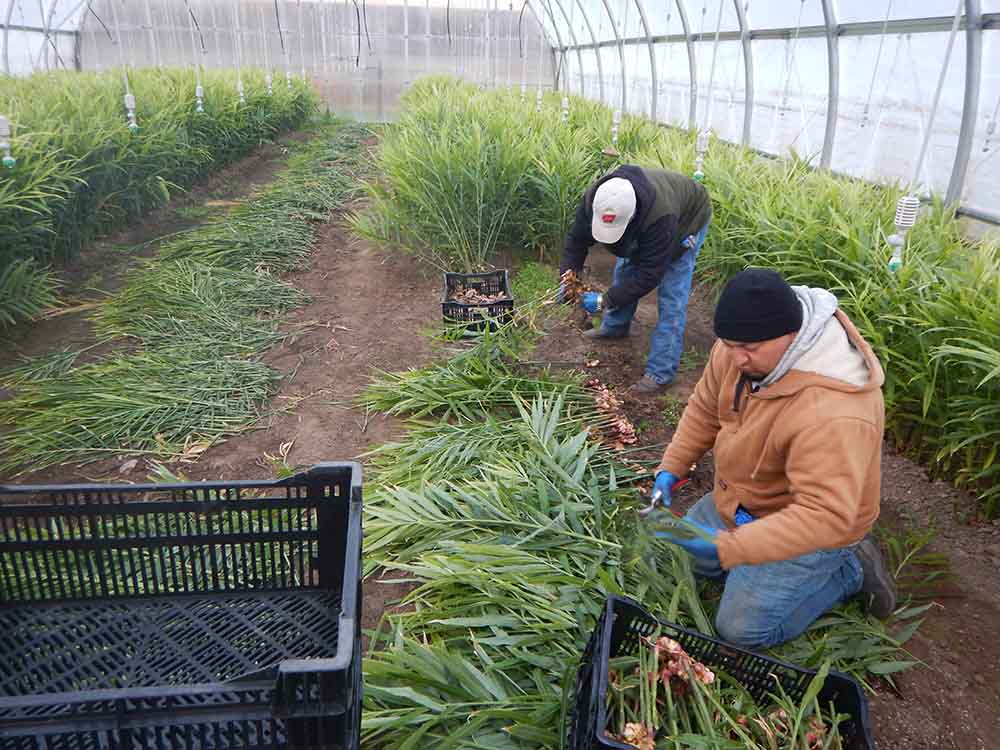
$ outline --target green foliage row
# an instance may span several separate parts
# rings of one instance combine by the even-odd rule
[[[561,125],[558,95],[549,94],[538,113],[533,102],[522,101],[519,94],[501,90],[485,92],[450,78],[430,77],[415,84],[405,96],[399,125],[387,131],[381,147],[380,179],[369,186],[372,205],[356,222],[356,229],[377,240],[397,242],[443,270],[471,272],[488,268],[496,249],[523,246],[552,254],[561,244],[584,188],[612,163],[594,146],[611,127],[611,112],[592,106],[571,116],[570,127]],[[656,128],[638,118],[624,118],[622,143],[655,138]]]
[[[903,193],[897,185],[876,186],[811,169],[801,160],[765,160],[747,150],[714,141],[704,163],[714,209],[712,231],[699,259],[699,274],[717,288],[738,271],[751,265],[778,269],[791,283],[823,287],[837,295],[841,306],[875,350],[886,372],[885,393],[888,426],[899,447],[928,465],[934,476],[949,478],[980,495],[986,517],[1000,515],[1000,465],[996,461],[1000,436],[1000,252],[995,244],[968,241],[953,211],[937,202],[927,208],[908,237],[903,267],[893,274],[888,268],[889,248],[885,236],[892,231],[896,199]],[[691,134],[665,129],[656,143],[629,156],[638,163],[659,165],[685,172],[693,170],[695,151]]]
[[[123,289],[98,307],[93,318],[100,340],[96,352],[67,350],[0,374],[0,386],[13,390],[13,397],[0,402],[0,476],[70,461],[131,454],[167,457],[199,451],[217,439],[253,425],[274,391],[277,375],[258,355],[280,338],[281,314],[304,301],[306,295],[274,274],[301,264],[311,251],[318,222],[356,197],[364,158],[363,127],[340,125],[334,130],[324,127],[311,142],[296,147],[288,168],[267,191],[221,218],[167,241],[156,255],[129,273]]]
[[[314,108],[314,97],[305,83],[296,80],[291,89],[278,85],[269,97],[262,72],[244,71],[245,103],[239,103],[234,72],[204,71],[204,112],[196,112],[195,71],[184,69],[143,69],[129,72],[130,87],[135,97],[139,131],[133,134],[127,127],[124,105],[124,82],[120,71],[97,73],[60,72],[40,73],[24,78],[0,77],[0,111],[12,121],[12,152],[17,166],[0,174],[0,327],[33,317],[56,301],[54,280],[43,268],[52,261],[70,259],[98,235],[120,227],[167,201],[173,192],[188,186],[277,133],[300,125]]]
[[[996,461],[1000,439],[1000,255],[995,245],[967,241],[953,212],[937,202],[927,208],[910,234],[903,268],[894,274],[887,269],[890,251],[885,238],[890,231],[900,186],[865,183],[814,170],[797,158],[769,160],[748,149],[713,141],[703,166],[714,209],[713,225],[699,260],[699,275],[717,288],[745,266],[774,267],[793,283],[828,287],[876,351],[886,370],[885,392],[890,430],[901,447],[927,464],[933,475],[949,478],[981,495],[986,516],[1000,515],[1000,465]],[[600,152],[611,143],[611,112],[601,105],[572,97],[568,124],[561,121],[558,97],[546,97],[541,113],[514,93],[481,90],[449,79],[429,78],[417,83],[407,95],[399,127],[387,134],[382,155],[383,178],[370,187],[374,209],[356,221],[361,231],[411,247],[440,266],[470,270],[488,266],[495,250],[527,245],[557,254],[579,198],[594,176],[621,163],[661,166],[692,174],[695,160],[694,135],[626,116],[618,140],[619,159],[610,160]]]

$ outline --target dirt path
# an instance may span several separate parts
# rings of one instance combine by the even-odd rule
[[[286,339],[265,357],[265,361],[285,376],[273,405],[278,410],[263,428],[231,438],[205,452],[188,475],[199,478],[216,477],[250,478],[273,477],[275,469],[264,455],[279,456],[287,444],[286,463],[291,466],[307,466],[320,461],[356,459],[366,451],[397,434],[396,420],[359,408],[355,401],[378,370],[399,370],[422,365],[434,355],[431,339],[419,332],[441,318],[439,278],[421,272],[412,259],[402,253],[381,249],[352,235],[337,221],[324,227],[307,271],[292,275],[287,279],[310,294],[314,300],[289,316],[285,331],[305,330]]]
[[[441,320],[441,281],[437,274],[424,274],[412,259],[397,251],[381,249],[352,235],[338,220],[323,227],[308,269],[287,278],[312,296],[314,301],[292,313],[283,329],[290,332],[302,329],[304,333],[292,335],[266,355],[265,361],[285,376],[273,404],[276,412],[261,429],[233,437],[205,452],[194,465],[171,466],[191,479],[236,479],[273,478],[280,467],[305,467],[323,461],[359,459],[363,453],[399,434],[398,420],[357,407],[356,400],[378,370],[395,371],[423,365],[434,356],[432,340],[420,331]],[[409,589],[371,579],[365,582],[361,628],[375,629],[386,606],[402,597]]]
[[[873,729],[879,748],[909,750],[994,748],[1000,740],[1000,522],[961,524],[955,518],[975,518],[975,499],[943,482],[930,482],[921,466],[897,455],[887,446],[883,454],[882,523],[898,534],[928,528],[935,532],[929,551],[948,555],[950,576],[921,593],[935,603],[919,633],[907,645],[913,656],[927,664],[898,676],[898,694],[886,689],[871,699]],[[531,357],[554,362],[601,361],[591,372],[622,390],[643,374],[650,332],[658,314],[651,295],[641,301],[631,336],[624,340],[594,343],[580,336],[579,319],[554,327]],[[683,360],[677,380],[664,399],[625,399],[625,409],[635,424],[642,444],[665,443],[672,432],[664,417],[689,397],[714,339],[711,328],[711,306],[704,291],[696,290],[691,299]],[[712,488],[712,464],[706,457],[677,501],[681,510]],[[596,278],[608,280],[611,272],[610,258],[596,252],[590,261]]]

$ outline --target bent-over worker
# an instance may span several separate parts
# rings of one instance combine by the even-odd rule
[[[884,424],[883,371],[878,359],[828,290],[788,285],[776,271],[750,268],[734,276],[725,287],[715,311],[714,328],[718,341],[657,470],[655,484],[669,506],[671,489],[710,448],[714,449],[715,487],[685,514],[714,540],[685,540],[660,533],[693,554],[696,574],[726,581],[715,625],[721,637],[745,647],[767,647],[797,637],[825,611],[861,592],[871,613],[882,619],[894,611],[896,588],[870,530],[879,514],[881,450]]]
[[[603,177],[587,189],[578,207],[574,221],[567,235],[560,265],[560,273],[570,270],[581,272],[591,246],[597,243],[617,257],[612,284],[604,295],[587,291],[580,302],[589,313],[604,312],[601,327],[583,334],[595,340],[626,337],[640,298],[658,288],[658,321],[651,338],[650,349],[644,375],[630,390],[637,395],[658,393],[672,382],[676,374],[683,347],[683,339],[695,260],[706,238],[712,210],[707,191],[702,184],[682,174],[662,169],[624,165]]]

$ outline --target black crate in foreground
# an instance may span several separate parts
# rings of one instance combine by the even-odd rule
[[[816,672],[770,658],[655,618],[632,600],[609,595],[602,616],[590,639],[578,669],[575,700],[570,722],[567,748],[571,750],[596,750],[607,748],[634,750],[633,746],[613,740],[606,735],[607,721],[606,707],[610,659],[637,652],[640,637],[650,635],[658,625],[661,633],[679,642],[690,655],[715,670],[723,671],[743,684],[755,699],[761,701],[775,691],[774,674],[791,698],[800,701]],[[833,703],[837,711],[852,717],[841,723],[839,728],[846,750],[873,750],[874,742],[871,735],[867,700],[859,683],[843,673],[830,672],[818,697],[821,705]]]
[[[362,497],[360,465],[329,462],[282,480],[139,485],[0,486],[0,748],[212,748],[216,750],[298,748],[357,750],[359,745],[361,686],[360,640]]]
[[[442,307],[443,319],[447,323],[471,324],[470,328],[481,330],[488,327],[492,330],[510,320],[515,305],[510,291],[507,269],[479,274],[445,273],[445,286]],[[489,304],[466,304],[449,300],[455,295],[469,289],[484,295],[493,295],[501,294],[506,297]]]

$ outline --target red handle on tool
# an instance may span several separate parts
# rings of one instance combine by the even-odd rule
[[[683,478],[685,479],[680,479],[671,486],[671,494],[685,485],[689,483],[689,478]],[[683,516],[680,512],[676,510],[672,507],[667,507],[670,511],[675,517],[682,518]]]

